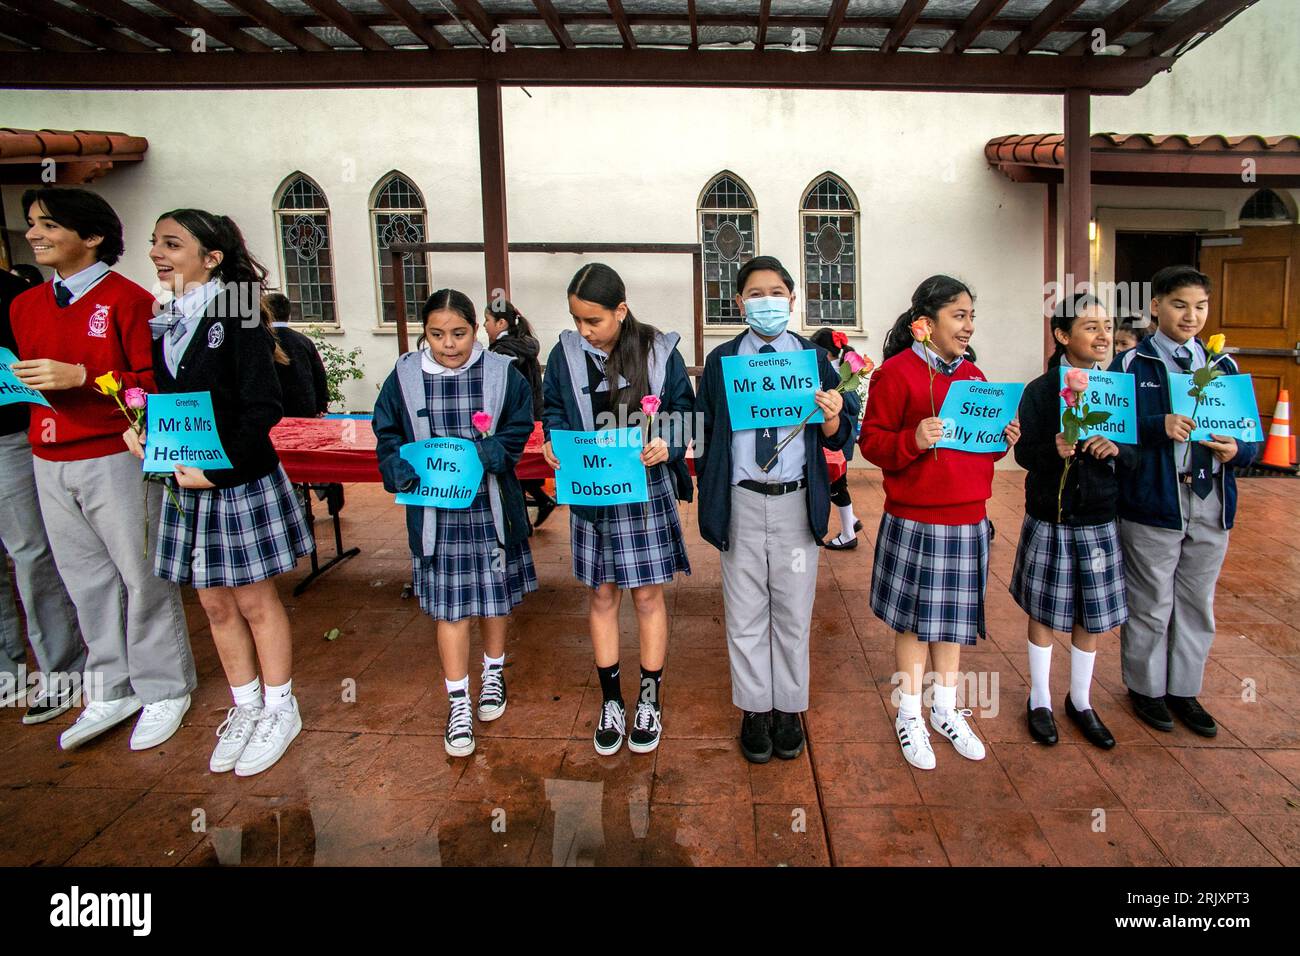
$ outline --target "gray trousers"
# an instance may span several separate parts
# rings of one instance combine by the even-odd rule
[[[146,506],[140,462],[124,449],[121,453],[86,460],[63,462],[34,459],[41,508],[55,561],[74,604],[88,650],[84,684],[91,699],[116,700],[134,693],[145,703],[180,697],[196,688],[195,668],[178,586],[154,576],[153,570],[163,489],[156,483],[149,484]],[[147,513],[149,554],[145,555],[145,524]]]
[[[85,664],[85,649],[77,623],[76,612],[55,566],[38,502],[31,449],[25,432],[0,436],[0,671],[17,677],[27,658],[4,555],[5,551],[13,559],[17,587],[26,619],[27,636],[42,674],[48,675],[80,674]]]
[[[734,705],[745,711],[764,712],[775,709],[795,714],[808,709],[810,620],[815,596],[819,549],[808,525],[805,491],[778,496],[766,496],[734,485],[731,490],[730,549],[721,554],[722,583]]]
[[[1204,668],[1215,634],[1213,604],[1218,575],[1226,553],[1229,535],[1222,525],[1221,478],[1205,501],[1196,497],[1188,485],[1178,484],[1185,526],[1183,531],[1157,528],[1123,520],[1119,521],[1130,619],[1121,629],[1122,674],[1127,688],[1145,696],[1196,696],[1201,692]]]

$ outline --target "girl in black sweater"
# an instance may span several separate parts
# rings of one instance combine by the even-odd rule
[[[1028,630],[1031,689],[1027,707],[1030,737],[1047,745],[1058,740],[1048,684],[1054,631],[1072,633],[1070,691],[1065,700],[1066,712],[1089,741],[1104,749],[1114,746],[1114,739],[1091,706],[1089,696],[1098,635],[1117,627],[1127,619],[1123,566],[1116,519],[1117,484],[1114,469],[1133,466],[1137,457],[1137,446],[1117,444],[1098,434],[1070,445],[1062,432],[1061,393],[1062,366],[1093,370],[1109,358],[1113,326],[1102,305],[1091,295],[1081,294],[1060,303],[1050,324],[1057,347],[1045,373],[1027,385],[1018,411],[1023,435],[1014,448],[1015,459],[1026,471],[1026,509],[1010,589],[1019,606],[1029,615]],[[1059,485],[1067,461],[1073,459],[1063,493]]]

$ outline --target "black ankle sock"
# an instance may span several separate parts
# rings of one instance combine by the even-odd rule
[[[653,671],[647,669],[643,666],[641,670],[641,679],[640,700],[650,703],[659,711],[661,705],[661,687],[663,668]]]
[[[622,701],[619,664],[616,663],[607,667],[598,666],[597,668],[604,701]]]

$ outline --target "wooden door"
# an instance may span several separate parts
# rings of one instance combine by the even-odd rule
[[[1300,225],[1246,227],[1229,234],[1242,240],[1240,245],[1202,246],[1199,266],[1213,281],[1209,315],[1202,339],[1220,331],[1226,335],[1227,345],[1243,371],[1252,375],[1259,410],[1267,431],[1281,389],[1289,389],[1293,409],[1300,400],[1300,282],[1295,272],[1300,265]],[[1291,423],[1293,434],[1298,422],[1293,414]]]

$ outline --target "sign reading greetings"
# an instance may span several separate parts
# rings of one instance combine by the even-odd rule
[[[476,497],[483,478],[484,469],[475,444],[472,440],[453,437],[436,437],[428,440],[403,444],[399,450],[400,457],[411,464],[419,477],[419,484],[414,490],[398,493],[395,499],[397,504],[430,507],[452,510],[468,508]]]
[[[1198,406],[1195,398],[1189,394],[1193,387],[1192,375],[1170,373],[1169,378],[1173,413],[1195,418],[1196,426],[1191,435],[1191,441],[1207,440],[1213,435],[1232,437],[1240,441],[1258,442],[1263,440],[1262,425],[1259,416],[1251,376],[1247,374],[1225,375],[1216,378],[1206,386]]]
[[[778,352],[749,355],[722,356],[721,362],[729,413],[733,431],[799,425],[808,415],[808,423],[821,423],[825,418],[814,402],[820,381],[816,350],[807,349],[793,352]]]
[[[37,390],[22,383],[11,369],[10,365],[19,361],[15,354],[9,349],[0,347],[0,406],[18,403],[28,403],[50,407],[48,400]]]
[[[553,430],[550,434],[552,451],[561,464],[555,475],[557,501],[562,504],[585,506],[602,506],[648,501],[647,470],[640,460],[642,437],[639,427],[588,432]]]
[[[951,384],[939,413],[944,425],[944,435],[936,447],[981,453],[1005,451],[1007,446],[1003,433],[1008,423],[1016,416],[1024,385],[1020,383],[994,383],[970,380],[960,380]]]
[[[221,444],[216,428],[210,392],[152,394],[148,395],[145,455],[143,469],[146,473],[171,473],[177,465],[208,469],[224,469],[233,467]]]
[[[1090,424],[1080,430],[1079,440],[1099,435],[1114,442],[1134,444],[1138,443],[1134,376],[1128,373],[1088,370],[1088,387],[1082,394],[1082,403],[1088,407],[1090,412],[1107,412],[1111,415],[1103,422]],[[1069,368],[1061,367],[1058,390],[1065,389],[1065,375]],[[1059,403],[1062,416],[1067,406],[1062,397]]]

